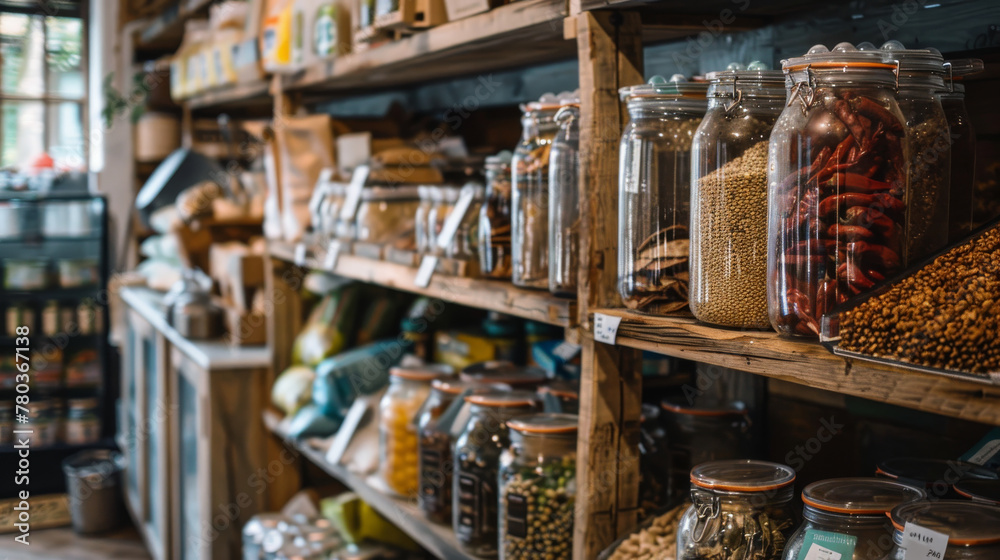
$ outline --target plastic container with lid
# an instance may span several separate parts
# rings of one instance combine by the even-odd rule
[[[876,475],[923,489],[931,499],[956,498],[953,486],[961,480],[997,480],[998,474],[986,468],[970,463],[959,461],[923,458],[901,457],[884,460],[877,465]]]
[[[943,560],[995,560],[1000,557],[1000,507],[963,501],[942,500],[936,502],[924,501],[900,505],[891,512],[891,518],[894,529],[894,548],[884,560],[915,560],[916,554],[908,554],[905,541],[915,526],[949,536],[943,556],[929,555],[927,551],[921,551],[920,558],[933,558]]]
[[[970,234],[982,223],[975,215],[976,151],[976,133],[965,104],[965,85],[957,81],[964,77],[983,71],[983,60],[976,59],[951,60],[945,63],[946,79],[942,90],[939,95],[948,125],[950,136],[951,158],[948,244],[953,243]]]
[[[944,86],[945,67],[942,55],[935,49],[906,49],[900,41],[891,40],[880,46],[884,52],[898,63],[898,77],[897,100],[906,126],[908,167],[906,242],[904,249],[904,262],[914,263],[944,247],[948,243],[951,164],[951,138],[946,117],[939,95]]]
[[[751,460],[733,460],[704,463],[691,470],[691,506],[684,514],[678,526],[677,560],[702,560],[710,558],[769,560],[780,560],[788,538],[794,530],[797,519],[792,503],[795,473],[790,467],[775,463]]]
[[[779,333],[814,338],[819,336],[822,315],[849,297],[862,293],[902,269],[906,237],[907,197],[907,163],[905,122],[895,97],[897,63],[880,50],[860,50],[848,43],[839,43],[832,51],[821,45],[813,46],[806,55],[782,61],[789,88],[787,104],[771,133],[768,160],[768,309],[771,323]]]
[[[713,404],[690,404],[680,399],[671,399],[662,401],[659,415],[665,431],[671,464],[668,494],[671,498],[682,499],[689,487],[689,473],[693,467],[710,461],[753,458],[757,455],[754,445],[753,427],[746,404],[740,402]]]
[[[787,543],[783,558],[787,560],[798,560],[801,555],[811,553],[818,554],[820,549],[830,550],[841,555],[841,560],[881,560],[892,548],[892,526],[886,515],[896,506],[924,499],[926,494],[919,489],[889,480],[874,478],[841,478],[825,480],[808,485],[802,492],[803,510],[803,522]]]
[[[512,153],[508,151],[503,151],[496,155],[487,157],[485,163],[486,187],[485,201],[480,210],[478,233],[478,248],[481,272],[487,277],[507,279],[511,278],[511,199],[512,195],[511,172]]]
[[[487,558],[498,556],[498,504],[499,496],[497,487],[500,454],[509,444],[507,421],[536,411],[537,401],[535,393],[524,391],[508,391],[466,396],[465,401],[470,404],[470,415],[454,446],[453,495],[453,528],[461,548],[470,554]]]
[[[512,280],[515,286],[544,289],[548,288],[549,176],[550,153],[553,141],[559,128],[554,118],[560,108],[559,98],[551,94],[545,94],[537,101],[521,106],[523,130],[521,140],[514,152],[512,163],[512,210],[511,214],[512,234]]]
[[[684,309],[688,304],[691,149],[694,134],[705,114],[707,83],[689,82],[681,75],[675,75],[669,81],[659,76],[652,77],[647,84],[621,88],[620,94],[628,109],[630,120],[621,138],[619,167],[618,288],[627,308],[653,313],[666,313]]]
[[[436,365],[415,367],[395,367],[390,370],[390,385],[380,402],[379,412],[380,456],[379,477],[390,490],[404,497],[416,496],[419,485],[418,458],[417,413],[428,397],[432,380],[453,374],[450,367]]]
[[[500,558],[506,560],[568,560],[572,559],[574,514],[576,491],[576,450],[578,417],[573,414],[544,413],[520,417],[509,421],[510,445],[501,456],[499,475]]]
[[[954,485],[954,491],[959,496],[977,502],[1000,506],[1000,481],[996,480],[970,479],[960,481]]]
[[[505,385],[516,389],[535,390],[547,382],[548,378],[544,369],[537,367],[522,367],[506,361],[488,361],[471,365],[463,369],[459,374],[462,381]]]
[[[690,305],[692,314],[701,321],[718,325],[745,328],[768,328],[770,324],[767,312],[767,165],[768,141],[774,124],[785,105],[785,83],[782,71],[766,69],[765,64],[755,61],[745,69],[740,64],[731,64],[727,70],[709,74],[708,109],[695,134],[692,145],[690,259]]]
[[[369,187],[362,190],[358,207],[356,213],[353,231],[355,240],[370,243],[390,243],[402,237],[412,236],[414,231],[414,221],[419,200],[417,186],[399,186],[397,187]]]
[[[574,98],[563,100],[555,118],[559,130],[552,143],[549,172],[549,279],[548,286],[551,293],[564,297],[577,297],[578,243],[580,228],[579,201],[579,122],[580,114],[579,99],[577,94]]]

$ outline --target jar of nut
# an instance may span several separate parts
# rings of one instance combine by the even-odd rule
[[[784,77],[782,71],[768,70],[761,62],[753,62],[745,70],[740,64],[731,64],[727,71],[709,73],[708,111],[695,133],[692,146],[690,261],[690,305],[692,314],[701,321],[724,326],[746,328],[766,328],[770,326],[767,308],[767,156],[770,133],[785,104]]]
[[[500,491],[499,510],[500,536],[500,559],[505,560],[570,560],[572,556],[574,511],[576,491],[575,481],[577,416],[572,414],[544,413],[517,418],[509,422],[511,444],[501,457],[499,476]]]
[[[417,458],[418,440],[416,421],[418,411],[429,395],[432,380],[452,374],[451,367],[435,365],[418,367],[395,367],[390,370],[390,385],[380,402],[379,415],[380,449],[380,478],[390,490],[404,497],[416,496],[419,484],[418,462]]]
[[[630,120],[622,136],[619,162],[618,289],[627,308],[653,313],[667,313],[684,309],[688,305],[691,153],[692,140],[706,109],[706,83],[688,82],[682,75],[675,75],[669,81],[657,75],[646,84],[623,88],[619,92],[627,104]]]

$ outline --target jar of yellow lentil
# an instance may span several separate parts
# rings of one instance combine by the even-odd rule
[[[389,490],[405,497],[416,496],[419,487],[417,415],[422,405],[429,395],[432,381],[438,378],[449,376],[452,372],[447,366],[433,365],[417,367],[395,367],[390,370],[390,385],[380,403],[379,417],[380,439],[380,463],[379,476]]]

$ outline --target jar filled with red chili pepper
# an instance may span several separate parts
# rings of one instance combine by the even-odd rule
[[[682,75],[674,75],[669,81],[656,75],[646,84],[621,88],[621,99],[626,102],[630,118],[621,140],[619,162],[618,290],[627,308],[653,313],[668,313],[684,309],[688,302],[691,156],[692,138],[705,113],[707,83],[688,82]]]
[[[761,62],[753,62],[747,69],[733,63],[727,71],[709,73],[708,110],[693,138],[691,180],[690,305],[692,314],[701,321],[718,325],[746,328],[766,328],[770,326],[767,311],[767,165],[768,139],[785,102],[785,81],[782,71],[767,69]]]
[[[896,65],[880,50],[859,50],[849,43],[838,44],[832,51],[819,44],[803,56],[783,61],[789,91],[786,106],[774,127],[769,143],[768,310],[772,326],[782,334],[817,338],[822,316],[836,305],[866,291],[902,268],[905,239],[907,167],[904,121],[895,97]]]
[[[951,167],[950,180],[949,227],[948,244],[953,243],[970,234],[978,225],[974,212],[976,157],[976,133],[965,104],[965,86],[957,81],[963,77],[983,71],[983,61],[978,59],[951,60],[945,63],[946,80],[940,98],[947,121],[951,140]]]
[[[906,49],[899,41],[891,40],[882,45],[881,49],[898,64],[898,103],[903,116],[907,134],[907,151],[908,171],[906,241],[904,249],[904,263],[914,263],[944,247],[947,243],[949,211],[951,156],[951,139],[945,114],[938,93],[944,86],[944,59],[936,49]]]

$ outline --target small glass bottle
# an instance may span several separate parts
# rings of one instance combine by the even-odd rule
[[[754,560],[781,560],[787,539],[794,530],[797,521],[792,502],[795,473],[791,468],[781,464],[750,460],[705,462],[691,470],[691,505],[681,518],[677,531],[677,560],[702,560],[708,558],[745,558],[752,547]]]
[[[418,458],[417,413],[427,398],[433,380],[448,374],[448,370],[438,367],[423,366],[410,368],[395,367],[390,370],[390,385],[380,402],[379,412],[380,456],[379,477],[390,490],[403,497],[416,496],[419,485]]]
[[[652,77],[648,84],[621,88],[621,99],[626,102],[630,119],[621,139],[619,167],[618,290],[627,308],[651,313],[668,313],[684,309],[688,303],[691,152],[693,137],[705,113],[707,84],[691,82],[676,74],[669,81],[659,76]]]
[[[543,96],[543,100],[522,106],[523,115],[521,120],[523,129],[522,138],[514,153],[512,161],[512,282],[518,287],[548,289],[548,238],[549,168],[552,143],[559,127],[555,120],[559,105]]]
[[[892,481],[874,478],[841,478],[825,480],[811,484],[802,491],[804,521],[789,540],[785,549],[784,560],[798,560],[801,555],[817,547],[825,548],[841,554],[841,560],[881,560],[892,548],[892,526],[886,515],[896,506],[924,499],[926,495],[922,490]]]
[[[486,186],[486,199],[480,210],[478,233],[480,268],[484,276],[491,278],[511,279],[511,203],[512,192],[511,177],[511,168],[512,154],[507,150],[496,155],[487,157],[485,164]]]
[[[578,269],[577,253],[580,228],[579,205],[579,99],[563,100],[555,118],[559,128],[552,145],[549,172],[549,279],[548,286],[551,293],[563,297],[576,297]]]
[[[499,496],[497,487],[500,455],[509,444],[507,422],[515,418],[535,411],[536,399],[534,393],[522,391],[508,391],[466,396],[465,401],[470,404],[470,415],[464,428],[456,440],[454,448],[453,493],[453,526],[456,537],[462,549],[470,554],[486,558],[495,558],[498,553],[498,510]]]
[[[501,455],[499,475],[500,498],[499,503],[499,543],[501,560],[568,560],[572,559],[574,514],[576,493],[576,450],[578,417],[572,414],[543,413],[519,417],[508,422],[510,433],[510,446]]]
[[[891,520],[895,530],[893,536],[894,548],[883,560],[912,560],[913,554],[908,555],[904,542],[904,534],[909,524],[949,536],[943,556],[931,556],[924,554],[920,558],[933,558],[943,560],[995,560],[1000,557],[1000,507],[963,501],[942,500],[937,502],[925,501],[910,503],[898,506],[891,512]]]

